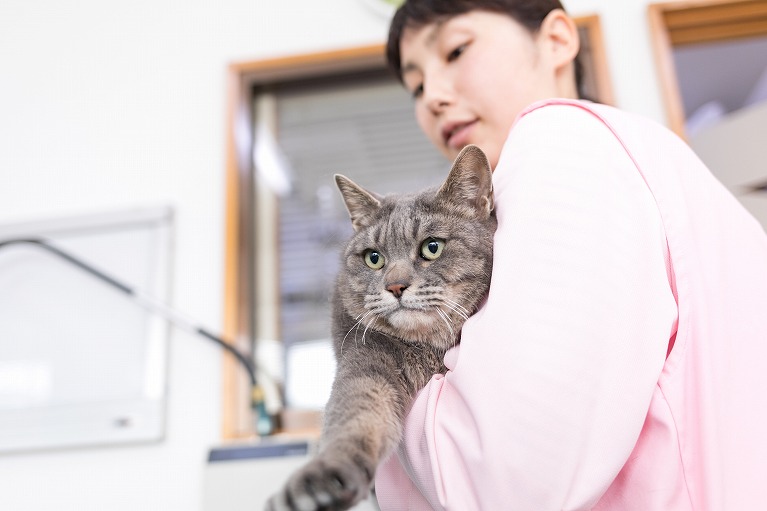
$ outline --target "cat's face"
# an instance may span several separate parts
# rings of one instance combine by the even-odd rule
[[[469,146],[459,155],[447,179],[440,189],[424,191],[415,195],[380,197],[366,191],[342,176],[336,178],[356,230],[344,252],[337,293],[347,314],[358,321],[357,331],[348,333],[359,340],[367,329],[378,330],[395,337],[421,343],[430,343],[446,350],[456,342],[462,324],[476,309],[488,290],[492,265],[492,240],[496,225],[493,207],[491,172],[483,153],[477,147]]]

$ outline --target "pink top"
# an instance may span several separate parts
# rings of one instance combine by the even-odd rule
[[[375,486],[382,510],[625,510],[650,511],[767,509],[767,238],[762,228],[706,169],[684,142],[657,124],[606,106],[567,100],[552,100],[532,105],[516,120],[494,174],[498,220],[492,285],[487,304],[464,325],[461,345],[446,354],[447,375],[435,375],[414,402],[399,451],[379,468]]]

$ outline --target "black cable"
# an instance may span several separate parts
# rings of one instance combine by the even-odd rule
[[[131,288],[73,256],[51,245],[40,239],[28,238],[30,239],[12,239],[0,241],[0,248],[14,244],[31,244],[44,249],[66,260],[72,264],[104,281],[117,288],[127,294],[133,295],[134,291]]]
[[[166,305],[140,293],[133,288],[65,251],[56,247],[42,239],[34,238],[19,238],[0,241],[0,249],[12,245],[26,244],[40,248],[63,259],[89,274],[119,290],[143,307],[151,312],[160,315],[172,323],[186,329],[215,343],[233,355],[239,361],[246,371],[250,379],[252,391],[251,399],[252,405],[258,416],[257,428],[261,434],[271,434],[271,421],[266,413],[263,401],[263,393],[257,383],[254,363],[231,344],[227,342],[220,337],[197,325]]]
[[[236,357],[245,368],[248,373],[252,387],[256,387],[257,383],[255,373],[255,369],[250,359],[246,357],[239,351],[230,344],[226,342],[219,337],[202,328],[198,328],[196,331],[199,335],[206,338],[219,345],[223,348],[227,350]]]

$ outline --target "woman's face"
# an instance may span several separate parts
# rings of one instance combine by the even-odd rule
[[[400,44],[403,82],[414,97],[416,120],[431,142],[450,159],[454,159],[464,145],[475,144],[484,150],[494,169],[513,121],[525,107],[536,101],[561,95],[550,59],[546,58],[546,39],[533,34],[507,15],[482,11],[473,11],[439,22],[404,31]]]

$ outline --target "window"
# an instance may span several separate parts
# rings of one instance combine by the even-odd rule
[[[742,101],[757,84],[761,73],[766,75],[764,50],[767,39],[767,0],[707,0],[688,4],[677,2],[650,4],[648,11],[656,60],[670,128],[681,136],[687,136],[686,121],[708,100],[714,100],[725,94],[732,96],[733,91],[744,91],[738,99]],[[734,101],[727,97],[723,101],[728,109]],[[705,66],[697,65],[704,62]]]

